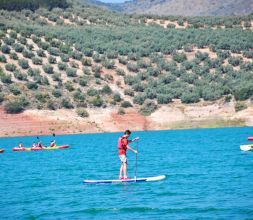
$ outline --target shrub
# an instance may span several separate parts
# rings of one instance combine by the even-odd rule
[[[56,103],[50,99],[47,101],[47,108],[51,110],[56,110],[58,107]]]
[[[59,49],[55,48],[48,48],[48,53],[53,56],[59,56],[60,54],[60,53]]]
[[[92,67],[92,71],[93,71],[96,78],[100,78],[101,74],[100,71],[101,73],[102,66],[98,65],[93,65]]]
[[[232,97],[231,95],[227,95],[226,97],[225,95],[225,102],[227,102],[227,103],[231,101]]]
[[[101,91],[102,93],[110,95],[111,93],[112,95],[112,91],[110,87],[108,86],[110,85],[107,85],[103,86],[103,87]]]
[[[134,90],[132,89],[125,89],[124,92],[124,94],[132,97],[134,96]]]
[[[46,103],[49,98],[49,95],[46,93],[39,92],[35,94],[35,98],[40,102],[42,103]]]
[[[247,105],[241,102],[237,102],[235,106],[235,110],[236,112],[241,111],[245,109],[247,109]]]
[[[144,104],[142,105],[140,109],[140,113],[145,116],[148,116],[152,113],[157,109],[157,105],[152,101],[150,100],[146,100]]]
[[[125,76],[125,71],[122,69],[117,69],[116,71],[117,75],[124,76]]]
[[[34,58],[34,56],[33,52],[32,52],[28,50],[23,50],[23,52],[22,53],[25,58],[31,59],[33,56]]]
[[[0,68],[0,79],[3,83],[7,84],[11,84],[12,82],[11,78],[12,78],[10,74],[7,74],[3,72],[2,71]]]
[[[173,56],[173,60],[179,63],[181,63],[185,61],[186,60],[187,60],[186,54],[182,53],[174,53]]]
[[[7,62],[6,57],[4,55],[0,55],[0,62],[5,63]]]
[[[45,73],[52,74],[53,74],[54,70],[52,66],[48,64],[47,65],[43,65],[42,67]]]
[[[201,61],[203,61],[207,59],[208,57],[208,53],[203,53],[198,51],[195,55],[195,57]]]
[[[29,64],[27,60],[23,59],[20,59],[18,62],[21,68],[24,69],[28,69],[29,68]]]
[[[69,56],[66,54],[62,54],[60,55],[62,62],[69,62]]]
[[[91,89],[88,89],[87,94],[89,96],[95,96],[99,94],[97,90],[93,88],[89,88]]]
[[[18,43],[13,46],[13,47],[16,52],[22,53],[24,49],[24,46],[20,44],[18,44]]]
[[[82,53],[75,51],[70,52],[69,54],[73,59],[80,60],[82,59],[83,55]]]
[[[16,53],[14,52],[13,51],[10,55],[10,58],[14,60],[18,60],[19,59]]]
[[[11,38],[16,39],[17,39],[17,33],[13,31],[12,30],[9,34]]]
[[[132,72],[138,72],[139,70],[137,65],[133,63],[128,63],[127,65],[127,69]]]
[[[59,70],[66,70],[67,68],[67,64],[65,63],[59,62],[58,65]]]
[[[38,57],[33,57],[32,60],[33,64],[38,65],[42,65],[42,59]]]
[[[229,64],[231,64],[233,66],[237,66],[241,64],[242,62],[242,58],[240,57],[230,57],[228,60]]]
[[[133,107],[131,103],[128,101],[124,101],[121,103],[121,107],[125,108],[132,107]]]
[[[0,105],[5,99],[5,97],[3,93],[0,93]]]
[[[7,54],[9,54],[11,49],[10,48],[10,47],[6,45],[2,45],[0,49],[1,49],[2,53]]]
[[[26,45],[27,43],[27,39],[26,38],[21,36],[22,37],[18,37],[20,38],[18,39],[21,44]]]
[[[15,101],[9,101],[9,102],[5,104],[4,108],[7,113],[14,114],[20,113],[24,111],[24,107],[22,103],[18,100],[13,100]]]
[[[119,63],[123,64],[124,65],[128,64],[127,63],[127,59],[122,57],[119,58]]]
[[[111,61],[107,59],[103,61],[103,66],[108,69],[113,69],[115,64],[115,61]]]
[[[73,106],[69,98],[63,98],[61,102],[61,106],[64,108],[70,109],[74,107]]]
[[[89,68],[85,67],[84,69],[83,67],[83,73],[86,75],[91,75],[91,72]]]
[[[92,57],[93,59],[96,63],[100,63],[102,61],[102,57],[98,54],[96,53],[95,55],[94,53]]]
[[[89,114],[86,109],[82,108],[77,108],[76,112],[78,116],[83,117],[89,117]]]
[[[44,50],[47,50],[50,46],[51,45],[47,42],[41,42],[37,45]]]
[[[245,85],[242,87],[236,88],[233,94],[236,100],[245,100],[250,98],[253,94],[253,85],[251,84],[247,84],[249,85]]]
[[[68,81],[65,83],[65,88],[70,92],[74,91],[74,87],[72,82]]]
[[[115,93],[113,96],[113,100],[116,102],[120,102],[121,101],[121,97],[119,93]]]
[[[199,102],[200,98],[199,94],[195,92],[188,92],[184,93],[181,97],[181,101],[184,103],[195,103]]]
[[[85,98],[85,95],[79,90],[75,92],[74,92],[73,96],[74,100],[80,102],[84,102]]]
[[[171,95],[167,94],[158,94],[157,96],[157,100],[158,104],[167,104],[171,102],[172,100],[172,99]]]
[[[125,110],[123,108],[119,108],[118,113],[120,115],[124,115],[125,114]]]
[[[9,88],[9,91],[15,95],[17,95],[21,94],[21,90],[16,86],[15,85],[11,85]]]
[[[51,56],[48,57],[48,62],[51,64],[56,64],[57,62],[55,57]]]
[[[29,76],[35,77],[33,76],[39,76],[40,74],[40,69],[35,69],[29,68],[27,72]]]
[[[79,85],[84,86],[82,87],[87,86],[88,83],[86,79],[82,78],[80,78],[79,81]]]
[[[59,73],[54,73],[52,76],[53,80],[56,81],[61,82],[62,81],[61,78],[61,74]]]
[[[67,68],[66,73],[68,77],[76,77],[77,76],[77,72],[76,74],[77,70],[73,68]]]
[[[36,51],[38,56],[41,57],[46,57],[46,55],[44,51],[45,50],[40,49]]]
[[[27,82],[27,84],[26,85],[28,89],[33,90],[37,90],[38,86],[35,82]]]
[[[61,90],[57,89],[55,89],[52,91],[52,95],[57,98],[58,98],[62,96],[62,94]]]
[[[16,66],[13,64],[6,64],[5,67],[6,70],[12,72],[16,70]]]
[[[92,99],[92,105],[96,107],[101,107],[103,105],[103,101],[99,95],[98,95]]]
[[[135,96],[133,100],[134,103],[137,104],[142,105],[146,99],[147,98],[143,95],[141,94],[139,94]]]

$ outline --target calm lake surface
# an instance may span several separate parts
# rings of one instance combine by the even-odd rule
[[[23,152],[11,152],[12,148],[22,141],[25,146],[30,146],[37,137],[0,138],[0,148],[5,148],[5,153],[0,154],[0,219],[124,219],[253,219],[253,152],[244,152],[240,151],[239,145],[250,143],[246,140],[248,136],[253,136],[253,127],[245,128],[205,129],[165,131],[132,132],[132,138],[139,136],[138,177],[144,177],[162,175],[167,175],[166,181],[107,185],[85,185],[81,182],[85,179],[117,179],[120,163],[117,153],[117,139],[123,133],[116,133],[73,135],[56,136],[57,145],[69,144],[72,148],[60,150]],[[128,152],[129,170],[128,175],[133,178],[135,167],[135,156],[132,152]],[[45,145],[49,143],[52,138],[44,136],[39,138]],[[136,143],[132,143],[131,147],[136,148]]]

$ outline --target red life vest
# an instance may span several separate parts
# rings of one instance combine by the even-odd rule
[[[127,146],[129,141],[128,142],[127,138],[123,137],[120,137],[118,141],[118,154],[121,155],[126,155]]]

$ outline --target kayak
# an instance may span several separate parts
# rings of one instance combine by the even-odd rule
[[[249,138],[247,139],[252,141],[253,139],[253,137],[247,137]]]
[[[42,147],[44,148],[36,147],[27,148],[23,147],[21,148],[17,147],[15,147],[11,150],[16,151],[30,151],[45,150],[53,150],[62,149],[69,148],[69,145],[61,145],[63,146],[48,147]]]
[[[86,184],[111,184],[122,183],[126,183],[143,182],[160,181],[165,179],[166,177],[165,175],[161,175],[161,176],[150,177],[144,178],[136,178],[126,179],[110,180],[84,180],[83,183]]]
[[[244,151],[248,151],[253,150],[253,144],[250,144],[246,145],[242,145],[241,144],[240,149]]]
[[[4,149],[0,149],[0,153],[3,153],[4,151]]]

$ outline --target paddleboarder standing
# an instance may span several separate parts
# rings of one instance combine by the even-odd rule
[[[135,141],[139,139],[138,137],[131,140],[128,140],[129,136],[131,135],[131,131],[130,130],[126,130],[124,133],[124,135],[119,138],[118,141],[118,151],[119,157],[121,161],[120,173],[119,174],[119,179],[128,179],[127,174],[127,159],[126,154],[127,148],[136,154],[138,153],[137,150],[132,149],[128,144]],[[123,177],[122,175],[123,172]]]

